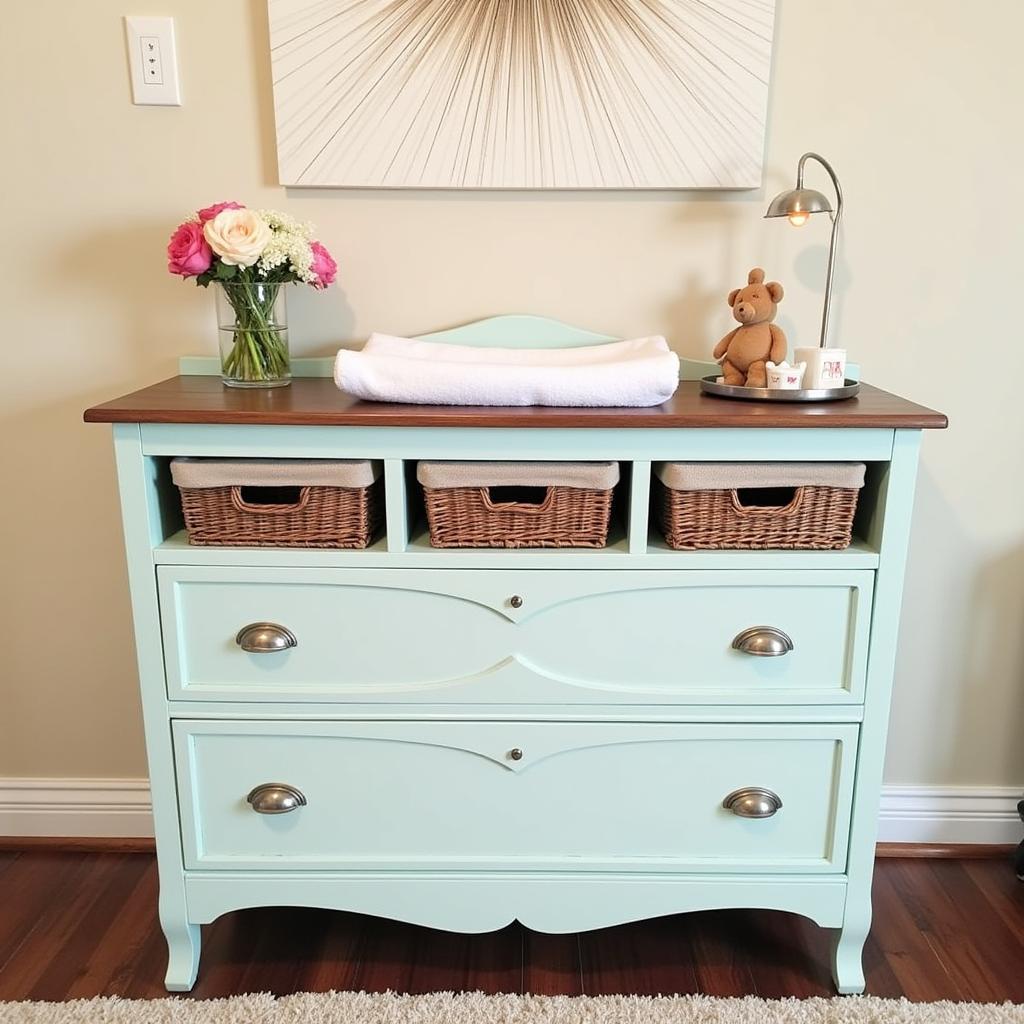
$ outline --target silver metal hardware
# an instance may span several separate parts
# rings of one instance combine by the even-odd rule
[[[860,391],[860,382],[847,378],[843,386],[832,388],[794,389],[774,389],[766,387],[748,387],[744,385],[730,385],[718,382],[719,378],[718,373],[700,378],[701,390],[706,393],[722,397],[778,402],[813,402],[841,400],[853,397]]]
[[[297,788],[291,785],[283,783],[264,783],[254,788],[248,795],[246,799],[256,813],[267,815],[289,813],[302,806],[306,806],[307,802],[305,795]]]
[[[294,634],[286,627],[270,622],[258,622],[246,625],[236,634],[235,642],[243,650],[250,653],[271,653],[297,647],[297,640]]]
[[[770,657],[782,656],[794,650],[793,640],[782,630],[776,627],[768,626],[754,626],[744,630],[734,638],[731,645],[734,649],[753,656]]]
[[[508,756],[512,761],[518,761],[522,759],[523,755],[522,749],[518,748],[513,748],[509,751]]]
[[[747,787],[732,792],[724,798],[722,806],[739,817],[760,819],[771,817],[777,813],[783,806],[781,798],[775,793],[768,789],[757,787]]]
[[[511,607],[517,609],[522,607],[524,603],[524,599],[519,595],[512,595],[509,600]]]

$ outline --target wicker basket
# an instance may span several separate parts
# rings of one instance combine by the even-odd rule
[[[216,546],[331,548],[366,548],[379,528],[382,518],[380,464],[366,461],[308,460],[174,459],[171,464],[172,477],[180,492],[187,531],[191,545]]]
[[[574,547],[597,548],[606,546],[614,489],[619,477],[618,463],[489,463],[419,462],[416,477],[423,486],[431,544],[440,548],[555,548]]]
[[[854,515],[865,470],[863,463],[786,463],[752,464],[667,463],[656,468],[661,491],[656,509],[667,544],[674,549],[844,549],[850,545]]]

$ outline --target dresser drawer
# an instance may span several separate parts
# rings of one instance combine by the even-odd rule
[[[862,700],[873,578],[871,571],[652,571],[323,570],[181,567],[159,568],[161,615],[169,695],[173,699],[468,703],[842,703]],[[748,648],[793,648],[774,658],[733,648],[733,640],[751,627],[767,627],[747,641]]]
[[[573,870],[743,872],[757,871],[840,872],[844,870],[858,726],[852,725],[713,725],[502,722],[175,722],[173,727],[186,867],[195,869],[510,870]],[[772,792],[782,805],[770,818],[742,817],[722,806],[729,793],[753,786]],[[246,797],[267,810],[284,803],[291,786],[294,809],[281,813],[256,813]],[[771,796],[750,799],[771,810]]]

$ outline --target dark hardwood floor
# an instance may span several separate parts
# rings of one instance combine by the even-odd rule
[[[576,935],[543,935],[512,925],[496,933],[469,937],[350,914],[302,909],[267,909],[233,913],[204,928],[203,960],[193,996],[210,998],[255,991],[349,990],[420,992],[452,989],[553,994],[673,993],[756,994],[767,997],[831,995],[827,933],[797,916],[753,911],[729,911],[676,916]],[[26,851],[0,853],[0,1000],[57,1000],[106,994],[134,997],[162,997],[165,949],[156,919],[156,869],[151,854]],[[874,927],[864,956],[870,994],[924,1001],[939,999],[1024,1002],[1024,889],[1006,860],[881,859],[876,867]]]

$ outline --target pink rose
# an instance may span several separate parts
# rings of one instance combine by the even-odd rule
[[[202,225],[193,221],[182,223],[171,236],[167,247],[168,269],[170,273],[186,277],[200,275],[209,269],[213,258],[211,249],[204,236]]]
[[[312,283],[314,288],[323,289],[335,281],[337,273],[337,264],[326,248],[318,241],[314,241],[310,244],[313,257],[311,267],[315,279]]]
[[[243,205],[233,201],[216,203],[198,211],[198,215],[200,222],[205,224],[207,221],[211,220],[221,211],[227,209],[244,209]]]

